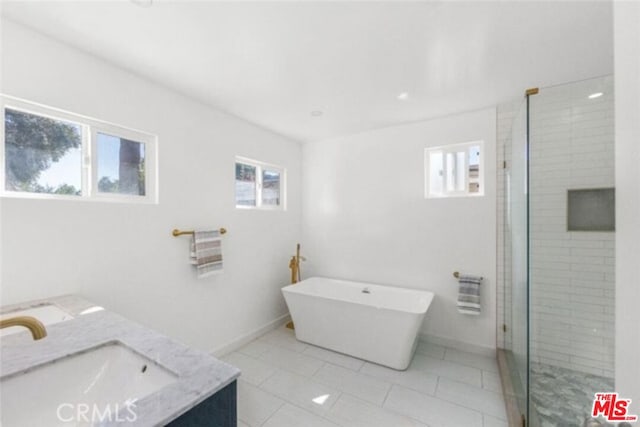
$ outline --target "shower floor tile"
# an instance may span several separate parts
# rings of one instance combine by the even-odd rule
[[[533,363],[531,368],[530,387],[531,397],[540,421],[541,427],[575,426],[580,427],[591,412],[592,404],[595,392],[614,390],[614,383],[613,379],[549,365]],[[602,422],[603,426],[610,426],[612,425]]]
[[[299,342],[295,338],[294,332],[283,327],[270,332],[223,358],[243,371],[239,381],[238,414],[243,426],[256,427],[320,426],[361,427],[506,427],[503,398],[495,373],[495,361],[487,357],[421,342],[413,362],[405,372],[395,370]]]

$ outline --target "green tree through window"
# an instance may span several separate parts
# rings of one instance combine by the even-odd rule
[[[49,185],[42,185],[38,181],[44,171],[48,170],[53,164],[61,160],[70,150],[79,148],[82,143],[82,133],[80,125],[9,109],[5,109],[5,189],[12,191],[79,195],[81,190],[70,183],[61,183],[54,187]]]

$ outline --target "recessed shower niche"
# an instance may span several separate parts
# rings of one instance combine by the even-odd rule
[[[590,189],[568,190],[567,197],[567,227],[568,231],[615,231],[615,188],[599,188],[597,189]]]

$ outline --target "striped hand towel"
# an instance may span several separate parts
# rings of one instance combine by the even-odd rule
[[[204,278],[214,274],[218,274],[223,272],[223,265],[221,241],[221,237],[218,230],[212,231],[195,231],[191,241],[191,254],[190,252],[191,264],[196,266],[198,278]]]
[[[457,303],[457,307],[459,312],[464,314],[479,315],[481,311],[480,296],[480,287],[483,277],[459,274],[459,291]]]

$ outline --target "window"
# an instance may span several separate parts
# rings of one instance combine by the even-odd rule
[[[235,165],[235,185],[236,207],[241,208],[278,209],[284,209],[285,183],[285,170],[281,167],[245,158],[237,157]]]
[[[466,143],[429,148],[425,148],[425,197],[430,198],[465,196],[480,196],[484,194],[484,188],[483,177],[484,171],[482,154],[483,146],[483,141],[477,141]]]
[[[145,177],[145,144],[135,141],[104,133],[98,132],[96,141],[97,147],[97,191],[103,194],[107,193],[124,194],[144,196],[146,192]]]
[[[156,202],[156,165],[155,153],[156,137],[81,116],[3,96],[4,129],[0,153],[2,157],[2,195],[18,197],[81,199],[151,202]]]

